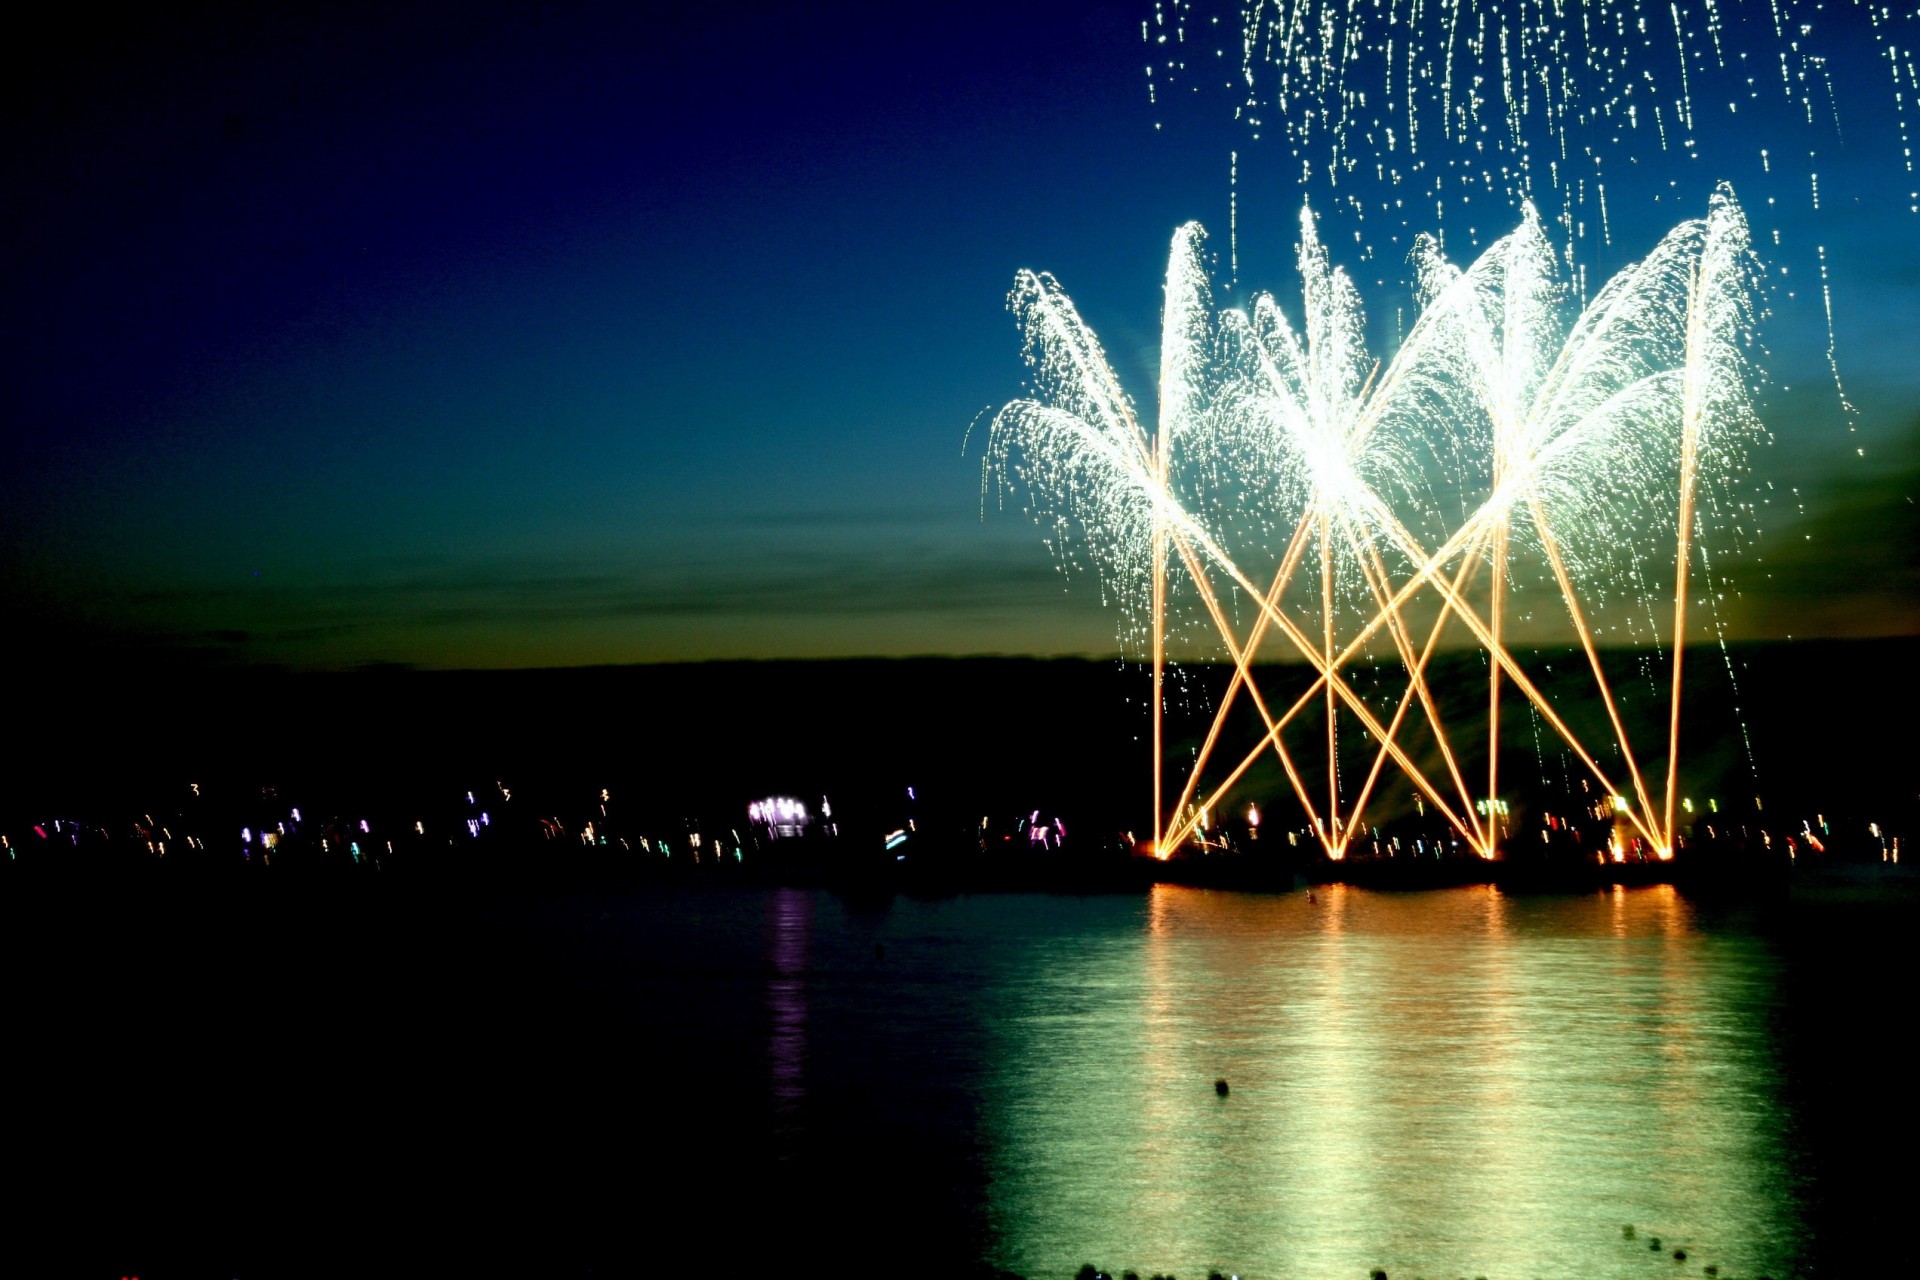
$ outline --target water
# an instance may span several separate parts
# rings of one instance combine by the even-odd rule
[[[1135,929],[1095,943],[1044,941],[1032,959],[1049,979],[1019,984],[995,1057],[1003,1065],[990,1096],[998,1259],[1019,1271],[1055,1275],[1086,1253],[1148,1270],[1219,1270],[1266,1276],[1362,1276],[1374,1265],[1395,1273],[1640,1277],[1649,1269],[1646,1243],[1623,1243],[1623,1223],[1735,1275],[1781,1270],[1805,1248],[1805,1231],[1781,1133],[1782,1083],[1768,1023],[1779,983],[1779,959],[1760,938],[1702,932],[1689,905],[1667,888],[1574,899],[1516,899],[1485,890],[1389,897],[1331,887],[1319,901],[1156,889]],[[1214,1077],[1230,1081],[1229,1097],[1215,1096]]]
[[[1729,1276],[1789,1275],[1812,1258],[1804,1150],[1795,1146],[1782,1023],[1789,944],[1747,911],[1703,910],[1667,886],[1576,897],[1513,897],[1485,888],[1394,896],[1333,886],[1316,895],[1249,895],[1160,887],[1145,898],[979,897],[848,905],[834,895],[789,889],[735,904],[737,928],[758,912],[763,1043],[751,1052],[773,1115],[775,1158],[795,1175],[775,1193],[802,1206],[795,1244],[834,1252],[847,1244],[813,1228],[843,1196],[888,1222],[922,1221],[921,1251],[967,1251],[1024,1276],[1069,1276],[1082,1262],[1187,1275],[1215,1268],[1248,1276],[1441,1275],[1635,1277],[1673,1268],[1672,1248]],[[614,930],[616,948],[682,946],[642,902]]]
[[[1162,887],[1143,895],[853,899],[806,889],[665,890],[472,903],[422,894],[320,901],[285,893],[250,902],[39,903],[9,921],[10,972],[42,975],[8,993],[14,1038],[15,1166],[29,1170],[5,1256],[85,1262],[116,1274],[262,1276],[429,1267],[551,1275],[766,1274],[817,1265],[866,1274],[953,1274],[984,1266],[1062,1278],[1084,1263],[1195,1277],[1215,1268],[1249,1277],[1578,1277],[1839,1275],[1902,1248],[1914,1111],[1886,1034],[1901,1015],[1911,905],[1697,903],[1667,887],[1524,898],[1487,889],[1252,895]]]

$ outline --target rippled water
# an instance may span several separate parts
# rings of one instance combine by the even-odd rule
[[[1,1257],[99,1256],[90,1274],[206,1275],[356,1274],[368,1258],[413,1258],[426,1271],[575,1275],[956,1274],[982,1265],[1063,1280],[1084,1264],[1198,1278],[1213,1269],[1259,1280],[1488,1277],[1492,1280],[1819,1277],[1881,1272],[1909,1249],[1917,1113],[1903,1049],[1920,892],[1882,901],[1705,903],[1659,886],[1575,896],[1510,896],[1485,887],[1398,894],[1339,888],[1263,896],[1161,886],[1144,895],[847,898],[821,889],[660,887],[486,903],[358,894],[318,905],[300,893],[197,906],[194,898],[15,912],[1,937],[12,972],[53,977],[14,985],[5,1001],[15,1036],[16,1164],[32,1171]]]
[[[1133,929],[1036,938],[1003,976],[986,1112],[994,1261],[1027,1274],[1064,1274],[1089,1257],[1146,1272],[1224,1270],[1263,1276],[1359,1276],[1378,1265],[1391,1274],[1624,1277],[1674,1273],[1673,1247],[1732,1276],[1787,1271],[1804,1248],[1800,1204],[1783,1139],[1782,1079],[1770,1024],[1781,964],[1768,943],[1751,933],[1703,931],[1689,902],[1666,886],[1574,898],[1515,898],[1484,887],[1406,896],[1328,887],[1315,895],[1253,896],[1162,887],[1153,891]]]
[[[792,1253],[845,1252],[849,1211],[866,1238],[897,1232],[928,1258],[966,1255],[1032,1277],[1070,1276],[1084,1262],[1154,1274],[1280,1277],[1444,1276],[1633,1278],[1654,1275],[1788,1276],[1810,1270],[1805,1128],[1793,1114],[1782,1023],[1791,948],[1743,909],[1704,911],[1668,886],[1576,896],[1513,896],[1485,887],[1396,895],[1341,887],[1266,896],[1162,886],[1141,897],[986,896],[849,903],[805,889],[696,901],[690,915],[639,902],[609,932],[660,957],[656,979],[622,985],[651,1026],[688,990],[670,957],[700,946],[707,976],[685,1020],[711,1031],[729,999],[754,1008],[730,1024],[740,1042],[714,1059],[768,1106],[769,1157],[784,1177],[756,1193],[792,1211]]]

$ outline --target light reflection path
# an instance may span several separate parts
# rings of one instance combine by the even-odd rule
[[[765,995],[769,1024],[767,1053],[778,1157],[789,1161],[797,1155],[796,1144],[801,1125],[800,1113],[805,1097],[805,1068],[807,1052],[807,974],[814,899],[811,891],[788,888],[775,891],[768,899],[766,924],[769,959]]]
[[[1392,896],[1336,887],[1306,895],[1256,896],[1161,887],[1152,892],[1137,945],[1117,938],[1062,954],[995,1056],[1005,1078],[987,1092],[998,1264],[1030,1276],[1070,1275],[1081,1263],[1187,1275],[1215,1268],[1255,1278],[1395,1274],[1642,1278],[1654,1263],[1646,1238],[1689,1250],[1689,1273],[1712,1263],[1731,1276],[1790,1272],[1805,1243],[1781,1137],[1780,1072],[1765,1022],[1779,976],[1777,959],[1760,939],[1698,929],[1691,906],[1667,886],[1580,897],[1507,897],[1488,887]]]

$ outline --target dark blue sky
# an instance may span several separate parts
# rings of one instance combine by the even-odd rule
[[[1229,151],[1241,147],[1241,278],[1286,295],[1300,190],[1275,147],[1247,144],[1215,102],[1148,103],[1139,5],[1019,3],[856,12],[639,15],[625,6],[189,9],[107,27],[80,21],[10,53],[5,227],[7,348],[0,512],[13,609],[48,637],[299,666],[564,664],[701,657],[1113,651],[1114,627],[1090,579],[1064,580],[1017,511],[981,513],[978,433],[963,457],[969,422],[1022,390],[1019,341],[1003,299],[1017,267],[1044,267],[1064,280],[1139,398],[1150,398],[1161,267],[1172,228],[1197,216],[1225,239]],[[1775,298],[1769,447],[1755,456],[1755,476],[1804,493],[1768,514],[1766,568],[1749,574],[1742,635],[1863,634],[1920,630],[1914,561],[1920,256],[1891,128],[1871,110],[1821,170],[1830,193],[1810,230],[1780,207],[1787,251],[1828,244],[1842,372],[1859,411],[1852,433],[1836,415],[1819,310]],[[1613,238],[1626,258],[1706,202],[1712,157],[1685,167],[1661,205],[1618,196]],[[1404,272],[1384,261],[1376,308],[1404,294]]]

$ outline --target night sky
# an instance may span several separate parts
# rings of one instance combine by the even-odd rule
[[[1338,256],[1337,211],[1206,94],[1149,102],[1139,3],[1023,3],[645,13],[637,6],[232,7],[71,18],[7,54],[3,447],[0,522],[11,627],[60,652],[327,668],[535,666],[737,657],[1114,652],[1116,628],[1090,577],[1063,578],[1019,504],[981,506],[982,413],[1022,393],[1024,372],[1005,294],[1018,267],[1050,269],[1073,294],[1138,399],[1151,401],[1161,273],[1172,228],[1197,217],[1226,240],[1230,152],[1239,149],[1240,279],[1286,296],[1301,196],[1325,209]],[[1920,633],[1919,231],[1887,84],[1867,45],[1831,29],[1842,130],[1820,132],[1821,213],[1806,211],[1805,165],[1749,174],[1756,118],[1702,131],[1698,156],[1664,158],[1616,184],[1611,245],[1624,263],[1732,179],[1761,237],[1785,228],[1769,324],[1763,414],[1774,440],[1754,453],[1751,488],[1775,487],[1730,622],[1739,639]],[[1803,264],[1814,241],[1826,244],[1846,416],[1826,367],[1826,327]],[[1402,264],[1385,258],[1355,273],[1377,309],[1407,294]]]

